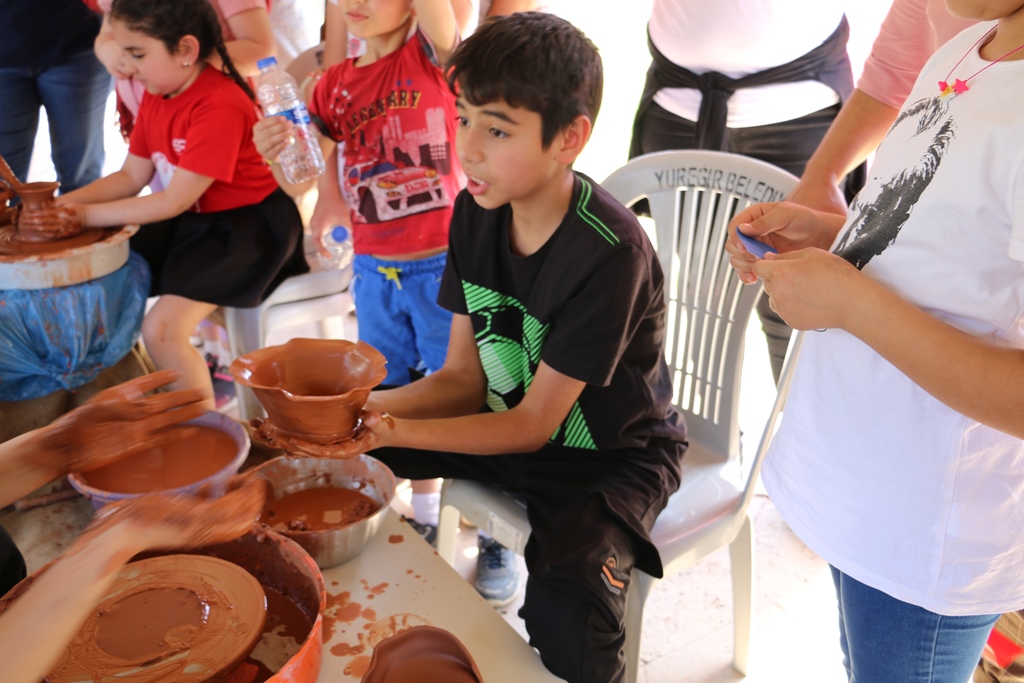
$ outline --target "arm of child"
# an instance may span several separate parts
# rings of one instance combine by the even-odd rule
[[[1024,349],[1002,346],[966,333],[928,314],[869,277],[840,257],[819,249],[804,249],[786,254],[770,255],[753,265],[753,273],[763,281],[773,308],[795,329],[835,328],[844,330],[864,342],[935,398],[963,415],[1018,438],[1024,438]]]
[[[75,208],[84,227],[102,227],[132,224],[142,225],[168,219],[179,215],[193,206],[213,183],[214,178],[197,174],[179,167],[175,171],[170,183],[165,190],[144,196],[134,196],[100,203],[78,204],[66,201],[63,205]]]
[[[235,67],[242,76],[249,77],[260,74],[256,63],[263,58],[276,55],[276,45],[274,41],[268,10],[261,7],[256,7],[233,14],[226,20],[235,38],[225,43],[226,49]],[[220,71],[224,64],[215,51],[207,61]]]
[[[329,67],[342,62],[348,57],[348,32],[343,9],[336,3],[329,0],[325,3],[325,11],[324,30],[325,42],[322,65],[325,70]]]
[[[58,197],[56,203],[60,205],[68,203],[89,204],[111,201],[137,195],[152,179],[155,168],[153,162],[149,159],[129,153],[120,170],[99,179],[81,188]]]
[[[4,680],[13,683],[37,683],[50,670],[113,581],[122,566],[139,552],[150,549],[189,548],[232,540],[247,532],[258,519],[265,501],[265,485],[254,479],[232,482],[233,489],[220,498],[212,499],[187,495],[150,494],[107,506],[79,539],[20,595],[0,617],[0,660],[5,663]]]
[[[119,79],[128,79],[132,74],[125,68],[125,56],[123,50],[117,45],[110,26],[109,13],[104,13],[101,28],[94,42],[94,52],[97,58],[112,76]]]
[[[897,117],[899,110],[875,99],[856,88],[830,126],[826,134],[807,164],[800,181],[786,200],[809,207],[845,216],[847,206],[845,198],[839,188],[839,184],[847,174],[874,152]]]
[[[394,418],[394,428],[380,422],[374,430],[380,440],[379,444],[460,453],[484,455],[537,451],[551,438],[584,388],[584,383],[556,371],[542,361],[522,401],[509,411],[478,413],[484,403],[487,383],[469,316],[457,314],[453,318],[448,354],[442,369],[406,386],[372,394],[367,407],[375,411],[386,412]]]
[[[487,17],[502,16],[518,12],[536,10],[539,4],[538,0],[493,0],[487,13]]]
[[[292,123],[283,116],[263,116],[253,126],[253,140],[257,150],[264,159],[271,163],[272,172],[279,184],[286,193],[293,197],[298,196],[313,188],[317,183],[317,179],[313,179],[300,183],[295,184],[289,183],[278,161],[279,156],[288,144],[291,134]],[[318,138],[324,158],[329,158],[337,143],[318,132]]]
[[[434,46],[439,61],[442,65],[454,50],[458,36],[458,26],[453,8],[450,0],[413,0],[413,7],[421,29]]]
[[[151,392],[177,379],[177,372],[159,371],[101,391],[80,407],[60,417],[50,425],[31,431],[0,444],[0,507],[20,498],[64,474],[103,466],[136,451],[143,445],[158,445],[171,434],[166,428],[197,417],[203,413],[204,394],[199,390],[174,391],[146,396]]]
[[[341,193],[339,182],[337,160],[338,149],[336,145],[326,159],[326,169],[317,182],[318,192],[316,206],[309,222],[312,241],[316,246],[318,251],[325,256],[330,256],[322,242],[322,234],[337,225],[351,226],[351,215],[349,207]]]

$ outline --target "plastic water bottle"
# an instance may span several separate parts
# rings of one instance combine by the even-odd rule
[[[331,255],[330,259],[318,251],[318,260],[322,270],[330,270],[343,269],[351,263],[353,256],[353,244],[348,227],[338,225],[326,231],[322,234],[322,245]]]
[[[306,106],[298,95],[298,84],[288,73],[278,68],[276,57],[268,57],[258,61],[257,65],[261,72],[257,82],[256,93],[265,116],[282,115],[294,124],[291,142],[280,154],[279,160],[286,178],[291,184],[300,183],[317,177],[325,171],[325,163]]]

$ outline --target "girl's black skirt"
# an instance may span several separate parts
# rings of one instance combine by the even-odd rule
[[[309,271],[303,252],[303,229],[300,215],[294,202],[283,190],[277,189],[259,203],[220,212],[201,214],[186,212],[172,219],[145,225],[129,240],[131,248],[141,254],[149,264],[152,275],[150,296],[168,294],[227,307],[253,307],[259,305],[285,278]]]

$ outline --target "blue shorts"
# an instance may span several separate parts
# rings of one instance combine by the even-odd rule
[[[446,358],[452,314],[437,303],[440,284],[447,257],[447,252],[432,257],[411,261],[389,261],[358,253],[354,258],[352,288],[356,309],[360,339],[378,349],[387,359],[388,374],[384,383],[390,385],[404,385],[410,382],[410,369],[422,372],[432,372],[441,368]]]

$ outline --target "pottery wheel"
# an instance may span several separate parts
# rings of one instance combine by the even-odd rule
[[[172,680],[176,683],[202,683],[231,670],[250,653],[260,639],[266,618],[266,594],[258,581],[242,567],[218,558],[198,555],[170,555],[138,561],[123,567],[110,588],[66,649],[63,657],[47,676],[47,683],[73,683],[84,681],[99,683],[150,683]]]
[[[13,224],[0,228],[0,254],[14,255],[23,254],[35,254],[49,252],[55,252],[87,245],[98,241],[109,234],[109,230],[86,229],[76,235],[64,239],[44,241],[27,241],[19,239],[18,234]]]

